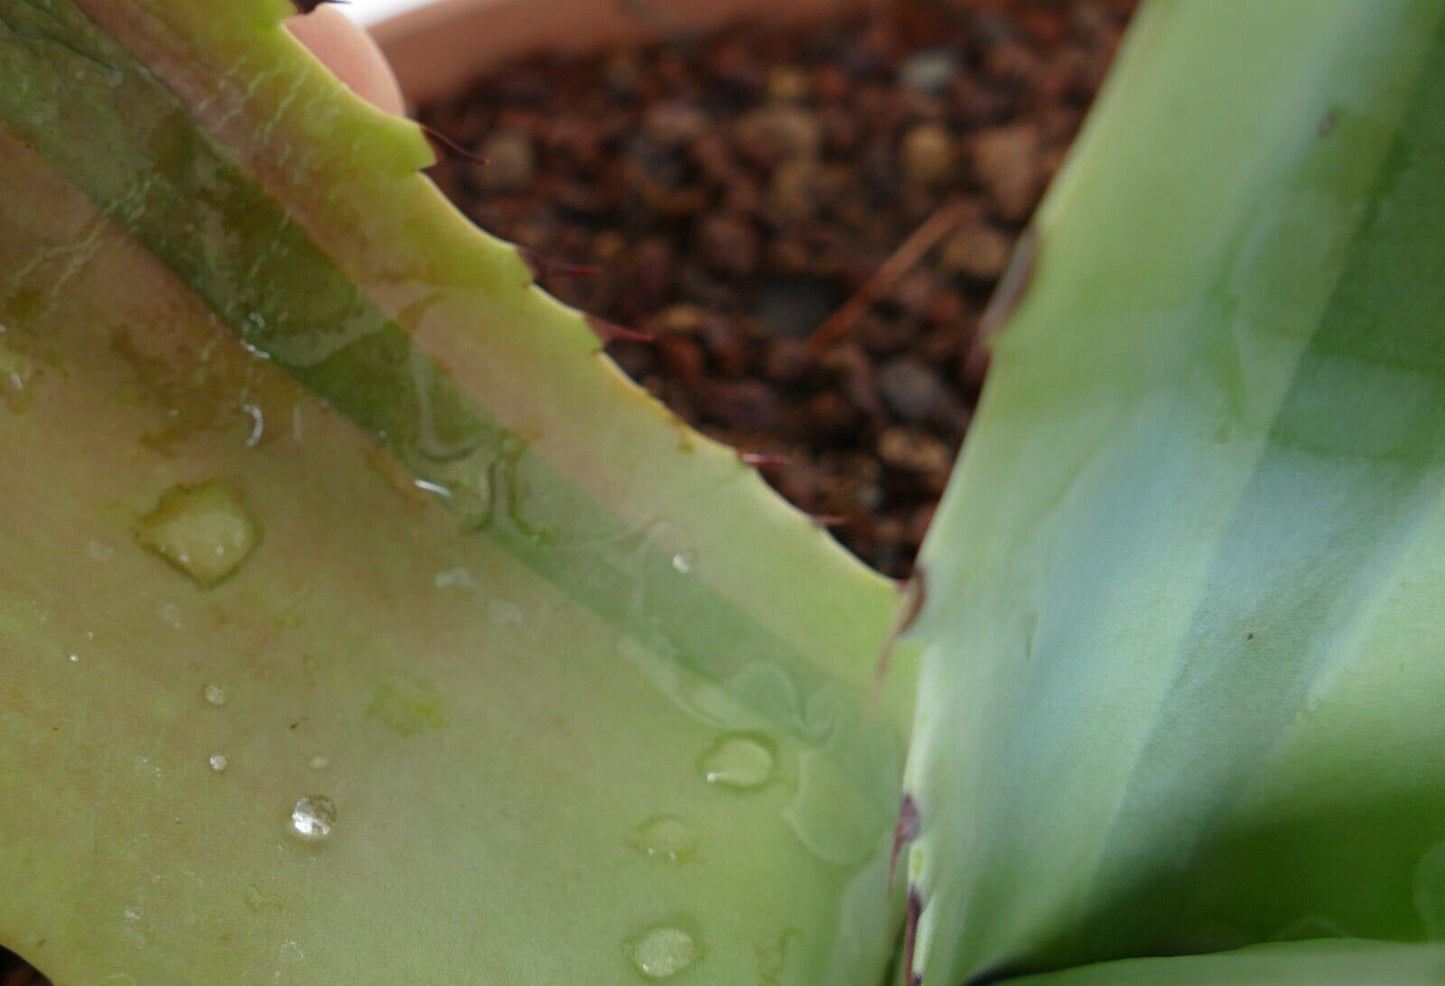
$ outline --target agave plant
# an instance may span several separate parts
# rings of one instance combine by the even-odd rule
[[[0,484],[0,939],[64,985],[308,982],[812,984],[1438,982],[1445,967],[1445,724],[1441,618],[1445,409],[1445,6],[1437,0],[1154,0],[1139,14],[1101,103],[1034,224],[981,410],[912,585],[903,592],[852,560],[730,452],[690,431],[613,369],[585,320],[537,291],[517,250],[472,229],[417,172],[430,158],[418,129],[354,99],[284,33],[285,0],[0,0],[0,433],[8,467]]]

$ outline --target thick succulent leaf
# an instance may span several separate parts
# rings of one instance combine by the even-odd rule
[[[1407,940],[1445,936],[1445,622],[1445,497],[1445,57],[1439,0],[1276,0],[1257,4],[1164,0],[1144,8],[1074,157],[1037,218],[1033,278],[998,342],[992,380],[925,552],[926,604],[912,631],[926,646],[914,745],[905,777],[921,822],[909,863],[921,910],[914,967],[933,985],[1122,956],[1210,950],[1281,938],[1344,936]]]
[[[1315,940],[1248,947],[1235,951],[1203,955],[1114,961],[1011,981],[1020,986],[1434,986],[1445,980],[1445,946],[1434,944],[1405,944],[1358,940]]]
[[[0,484],[0,939],[65,983],[628,982],[673,973],[686,983],[878,983],[892,951],[897,911],[884,874],[912,685],[905,668],[870,707],[873,667],[897,594],[769,492],[734,454],[688,431],[614,371],[581,318],[536,291],[516,251],[471,229],[416,171],[429,155],[415,128],[369,109],[328,76],[282,30],[282,0],[0,0],[0,441],[8,464]]]

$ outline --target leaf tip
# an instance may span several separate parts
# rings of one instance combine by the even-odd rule
[[[896,823],[888,871],[888,886],[893,886],[897,862],[901,852],[917,838],[921,824],[921,817],[916,803],[910,794],[905,792],[902,799]]]

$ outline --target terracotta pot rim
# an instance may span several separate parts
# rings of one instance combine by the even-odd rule
[[[378,22],[370,31],[393,64],[406,96],[415,104],[455,93],[472,79],[506,59],[537,51],[584,52],[615,46],[637,45],[678,33],[714,29],[730,22],[753,20],[801,25],[860,7],[865,0],[577,0],[440,0]]]

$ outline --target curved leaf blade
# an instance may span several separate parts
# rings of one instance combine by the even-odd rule
[[[0,2],[0,320],[5,361],[30,368],[16,413],[0,413],[12,477],[0,485],[0,656],[7,671],[0,703],[0,936],[61,982],[357,982],[387,976],[450,981],[628,981],[672,965],[685,982],[877,982],[890,956],[897,910],[883,879],[910,682],[901,672],[878,715],[867,708],[874,660],[897,594],[770,493],[733,454],[682,428],[606,363],[581,318],[536,291],[514,249],[472,231],[415,171],[427,152],[412,126],[375,114],[323,73],[279,27],[285,4]],[[243,562],[203,591],[133,536],[169,490],[216,481],[235,491],[261,533]],[[304,795],[333,800],[336,831],[319,845],[290,837],[290,811]]]
[[[910,865],[923,899],[917,970],[940,985],[1121,956],[1212,950],[1283,937],[1334,935],[1413,940],[1433,936],[1445,777],[1438,772],[1441,628],[1433,613],[1440,598],[1445,381],[1441,168],[1445,168],[1445,46],[1438,3],[1286,2],[1240,6],[1180,0],[1145,7],[1074,158],[1037,218],[1038,261],[1030,289],[999,340],[992,380],[925,554],[928,602],[914,631],[927,649],[907,785],[922,818]]]
[[[1231,952],[1206,955],[1116,961],[1018,980],[1020,986],[1227,986],[1365,986],[1426,986],[1445,979],[1445,948],[1437,944],[1403,944],[1356,940],[1323,940],[1256,946]]]

